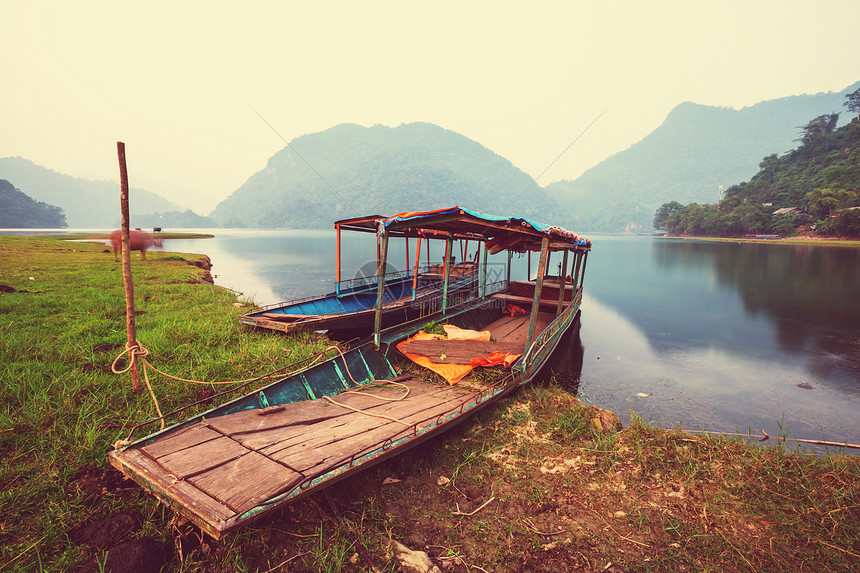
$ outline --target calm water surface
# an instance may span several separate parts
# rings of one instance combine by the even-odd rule
[[[578,386],[581,399],[618,412],[628,422],[631,411],[657,426],[744,432],[751,431],[860,444],[860,249],[818,246],[732,243],[597,235],[587,267],[581,321],[570,337],[570,344],[555,355],[552,367],[558,378]],[[325,292],[333,289],[335,238],[334,231],[233,231],[218,229],[213,240],[167,240],[165,250],[206,253],[211,258],[217,283],[242,292],[261,305]],[[352,278],[367,262],[373,267],[375,243],[372,235],[354,234],[344,241],[343,278]],[[394,243],[390,255],[396,266],[406,267],[404,245]],[[514,278],[525,278],[526,258],[515,259]],[[431,262],[440,262],[443,250],[438,245],[431,249]],[[490,259],[498,273],[504,257]]]

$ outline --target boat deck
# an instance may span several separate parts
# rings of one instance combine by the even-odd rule
[[[380,381],[328,398],[245,411],[204,420],[161,436],[142,447],[113,452],[133,473],[146,475],[149,481],[178,504],[190,508],[210,523],[229,522],[277,495],[297,493],[315,478],[346,464],[349,468],[364,456],[407,437],[415,435],[480,398],[481,391],[455,386],[447,387],[413,378],[395,382]]]
[[[433,434],[443,426],[502,391],[501,387],[487,387],[468,376],[454,387],[406,375],[364,384],[332,396],[205,418],[111,453],[111,463],[152,491],[165,502],[177,508],[215,537],[288,498],[296,497],[317,484],[351,472],[366,464],[380,461],[407,443],[414,444]],[[488,326],[499,346],[524,345],[529,316],[503,316]],[[543,328],[555,315],[540,312],[538,328]]]

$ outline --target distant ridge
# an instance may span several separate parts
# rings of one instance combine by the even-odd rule
[[[567,223],[581,231],[650,231],[655,210],[662,204],[674,200],[684,204],[692,202],[716,203],[720,184],[724,189],[748,179],[757,173],[762,159],[774,153],[782,154],[796,147],[800,127],[821,114],[841,112],[840,126],[850,119],[844,109],[845,95],[860,87],[858,82],[840,92],[793,96],[763,102],[739,110],[688,103],[677,105],[658,128],[633,146],[606,159],[573,181],[562,181],[548,185],[545,190],[563,207],[575,215]]]
[[[541,220],[556,220],[557,206],[534,180],[505,159],[465,136],[429,123],[410,123],[395,127],[342,124],[321,132],[299,137],[268,160],[266,167],[250,177],[241,187],[218,205],[209,216],[219,224],[230,227],[330,228],[334,220],[376,213],[387,215],[406,211],[425,210],[456,205],[493,213],[512,212]]]
[[[34,200],[16,188],[8,181],[0,178],[0,228],[61,228],[67,226],[64,213],[61,208]]]
[[[108,228],[120,226],[119,184],[113,182],[82,179],[62,174],[41,166],[21,157],[0,157],[0,178],[6,179],[28,196],[39,201],[60,207],[65,213],[68,226],[74,228]],[[180,206],[151,192],[133,187],[130,191],[130,203],[129,207],[132,226],[142,226],[135,222],[135,216],[147,213],[182,210]]]

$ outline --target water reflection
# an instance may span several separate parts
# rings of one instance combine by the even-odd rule
[[[554,352],[548,359],[535,379],[535,383],[553,383],[558,385],[574,396],[578,394],[582,372],[584,350],[580,334],[581,330],[581,320],[577,318],[559,342]]]
[[[775,341],[784,355],[794,357],[802,355],[806,357],[806,368],[820,381],[844,386],[843,390],[853,391],[860,369],[860,276],[856,270],[860,264],[860,249],[809,245],[721,244],[681,241],[657,241],[655,245],[654,257],[658,267],[664,269],[694,265],[709,267],[718,281],[738,292],[747,317],[765,316],[775,328]]]
[[[764,428],[771,434],[786,430],[800,437],[857,443],[860,394],[858,375],[858,291],[858,250],[835,247],[762,245],[607,237],[593,237],[600,255],[590,258],[582,321],[582,338],[585,348],[581,393],[617,411],[630,410],[663,426],[679,424],[694,428],[700,425],[726,431]]]
[[[860,371],[860,296],[860,273],[854,272],[860,262],[860,249],[834,247],[723,243],[607,237],[599,239],[600,255],[589,259],[588,292],[622,313],[641,330],[657,353],[715,347],[729,352],[783,362],[806,371],[816,382],[834,385],[847,392],[855,392]]]

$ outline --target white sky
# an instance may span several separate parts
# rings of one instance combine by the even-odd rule
[[[21,156],[56,171],[80,177],[118,181],[116,141],[125,141],[130,182],[206,215],[286,144],[254,113],[259,112],[287,141],[343,123],[396,125],[416,121],[431,122],[474,139],[536,178],[605,109],[605,113],[566,154],[537,180],[541,185],[575,177],[605,158],[632,145],[656,128],[674,106],[684,101],[739,108],[777,97],[841,90],[860,79],[860,3],[856,0],[583,1],[457,2],[307,2],[160,2],[0,0],[0,157]]]

